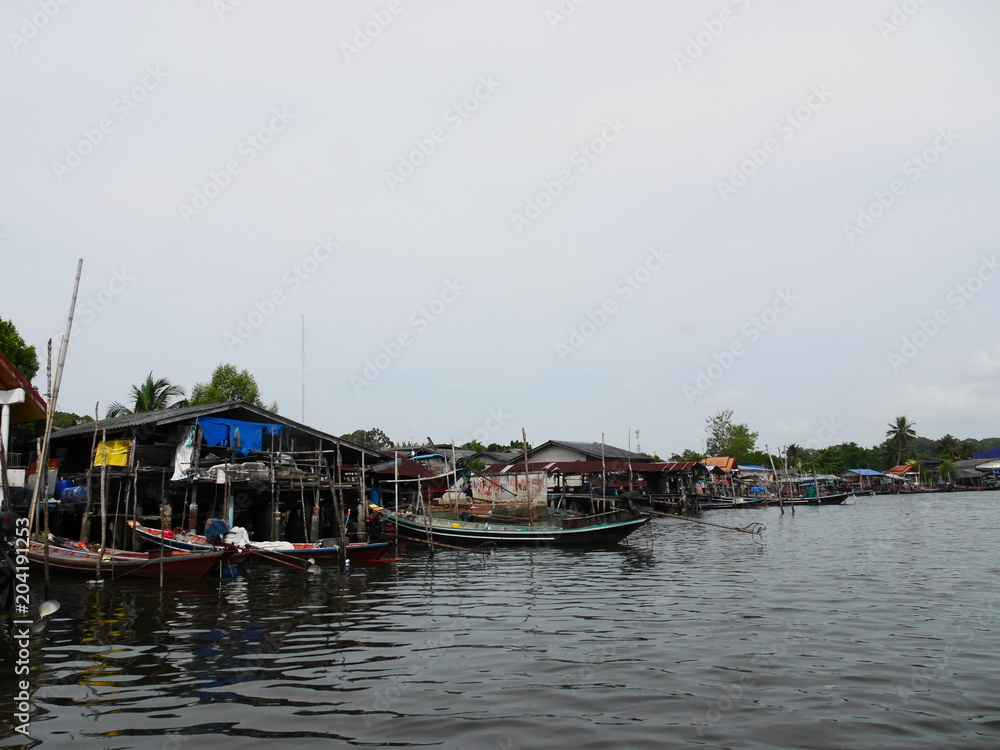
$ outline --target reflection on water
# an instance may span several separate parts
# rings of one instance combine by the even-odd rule
[[[97,588],[59,580],[51,593],[63,606],[33,645],[35,700],[32,733],[51,747],[195,747],[360,745],[498,748],[539,747],[996,747],[1000,742],[995,660],[1000,644],[998,494],[964,495],[873,498],[849,507],[798,508],[795,516],[772,509],[718,512],[708,518],[723,524],[767,523],[762,547],[743,534],[669,519],[654,519],[649,531],[626,546],[596,550],[500,550],[493,560],[465,553],[407,548],[398,564],[306,575],[282,568],[251,567],[232,581],[137,582]]]

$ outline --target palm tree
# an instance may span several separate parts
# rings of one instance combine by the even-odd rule
[[[910,442],[917,436],[913,425],[904,415],[896,418],[894,423],[889,424],[890,429],[886,432],[888,447],[896,453],[896,465],[902,464],[902,456]]]
[[[790,467],[799,465],[805,456],[803,448],[794,443],[792,443],[785,448],[785,455]]]
[[[947,459],[954,459],[960,456],[960,441],[950,434],[946,434],[937,441],[936,448],[938,456]]]
[[[131,390],[133,402],[133,407],[129,408],[118,402],[114,402],[107,408],[106,417],[116,417],[136,413],[156,411],[179,406],[185,403],[181,400],[170,403],[172,399],[183,399],[184,391],[182,387],[172,384],[165,378],[160,378],[154,381],[151,371],[142,385],[133,385]]]

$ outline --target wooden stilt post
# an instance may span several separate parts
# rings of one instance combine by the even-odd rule
[[[313,497],[311,525],[311,541],[317,541],[319,538],[320,530],[320,495],[318,487],[313,490]]]

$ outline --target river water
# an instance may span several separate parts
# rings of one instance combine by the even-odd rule
[[[468,553],[406,547],[398,563],[309,576],[286,568],[252,567],[230,581],[189,581],[160,589],[157,582],[121,582],[97,588],[61,578],[50,592],[62,607],[32,644],[32,738],[43,747],[103,748],[396,747],[469,748],[1000,748],[1000,492],[871,498],[845,506],[710,512],[702,519],[729,525],[766,523],[762,546],[748,535],[679,520],[657,519],[622,546],[602,550],[503,549],[486,561]],[[3,747],[20,746],[24,738],[13,733],[13,667],[9,639],[3,647]]]

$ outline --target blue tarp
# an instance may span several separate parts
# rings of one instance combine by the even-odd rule
[[[262,451],[264,435],[279,435],[288,431],[288,427],[284,425],[250,422],[212,417],[199,417],[197,421],[202,428],[202,433],[206,444],[219,447],[233,448],[237,454],[245,456],[252,451]]]
[[[983,452],[971,454],[973,459],[993,459],[1000,458],[1000,447]]]
[[[871,469],[863,468],[865,469],[858,468],[853,469],[848,469],[847,472],[854,473],[860,476],[883,476],[883,473]]]

